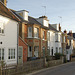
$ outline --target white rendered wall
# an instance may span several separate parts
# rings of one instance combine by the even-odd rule
[[[23,12],[23,16],[24,20],[28,21],[28,12],[24,11]]]
[[[61,45],[62,44],[62,36],[59,38],[60,35],[62,34],[58,32],[58,33],[55,34],[58,34],[58,42],[55,42],[55,51],[56,51],[56,46],[58,48],[58,52],[60,52],[59,50],[59,48],[61,48],[61,50],[62,50],[62,46]],[[61,38],[61,39],[60,38]],[[59,41],[60,40],[60,41]],[[62,51],[61,52],[62,52]]]
[[[47,20],[43,20],[43,25],[47,27],[48,27],[49,23],[49,21]]]
[[[53,49],[53,56],[55,53],[55,33],[52,31],[47,31],[50,32],[50,41],[48,41],[48,47],[50,47],[50,56],[52,56],[52,47]]]
[[[4,34],[0,34],[0,42],[2,42],[2,44],[0,44],[0,48],[4,48],[5,49],[4,52],[4,59],[7,65],[8,64],[17,64],[17,24],[19,24],[15,21],[8,18],[4,17],[0,15],[0,22],[1,20],[4,24]],[[16,55],[15,59],[8,59],[8,48],[15,48],[15,57]]]
[[[44,19],[45,18],[39,18],[35,20],[39,21],[38,22],[47,27],[48,27],[49,23],[49,21]]]

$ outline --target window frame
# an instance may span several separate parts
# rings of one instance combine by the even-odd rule
[[[4,59],[5,49],[3,48],[0,48],[1,52],[0,50],[0,58],[1,56],[0,61],[3,61],[5,58]],[[4,51],[1,50],[3,49]],[[3,52],[4,52],[4,53],[3,54]]]
[[[0,23],[1,23],[3,28],[0,27],[0,34],[4,34],[4,30],[5,30],[4,26],[4,22],[0,21]]]
[[[50,41],[50,32],[47,32],[47,40]]]
[[[39,38],[39,28],[35,27],[34,30],[34,38]],[[35,30],[35,29],[36,29],[37,30]],[[35,32],[36,31],[36,34]]]
[[[16,49],[14,48],[9,48],[8,51],[8,59],[11,60],[12,60],[16,58],[16,53],[15,55],[16,51],[15,53]],[[10,51],[9,52],[9,50],[10,50]],[[12,51],[13,50],[15,51]],[[13,53],[13,54],[12,55],[12,53]]]
[[[32,38],[32,27],[31,26],[29,27],[28,28],[28,38]],[[29,28],[31,28],[31,32],[29,29]]]

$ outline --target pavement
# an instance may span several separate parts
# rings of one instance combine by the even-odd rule
[[[75,75],[75,62],[71,62],[57,66],[47,68],[40,70],[27,74],[24,75]]]

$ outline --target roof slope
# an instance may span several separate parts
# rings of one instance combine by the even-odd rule
[[[20,21],[20,19],[9,9],[0,1],[0,15],[7,17],[16,21]]]
[[[40,23],[34,18],[30,16],[28,16],[28,19],[30,23],[34,24],[43,25]]]
[[[18,14],[17,14],[15,10],[10,9],[21,21],[24,22],[28,23],[28,21],[24,20],[23,17],[22,17]]]
[[[54,28],[49,24],[49,29],[54,30],[52,31],[60,32]]]

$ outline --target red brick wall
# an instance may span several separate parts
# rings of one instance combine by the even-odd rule
[[[28,47],[20,37],[19,38],[19,46],[23,46],[23,63],[27,61],[27,56],[28,52],[26,51],[28,51]]]
[[[24,41],[27,43],[28,32],[28,28],[27,25],[24,25],[24,29],[25,35],[24,33],[25,39]]]

